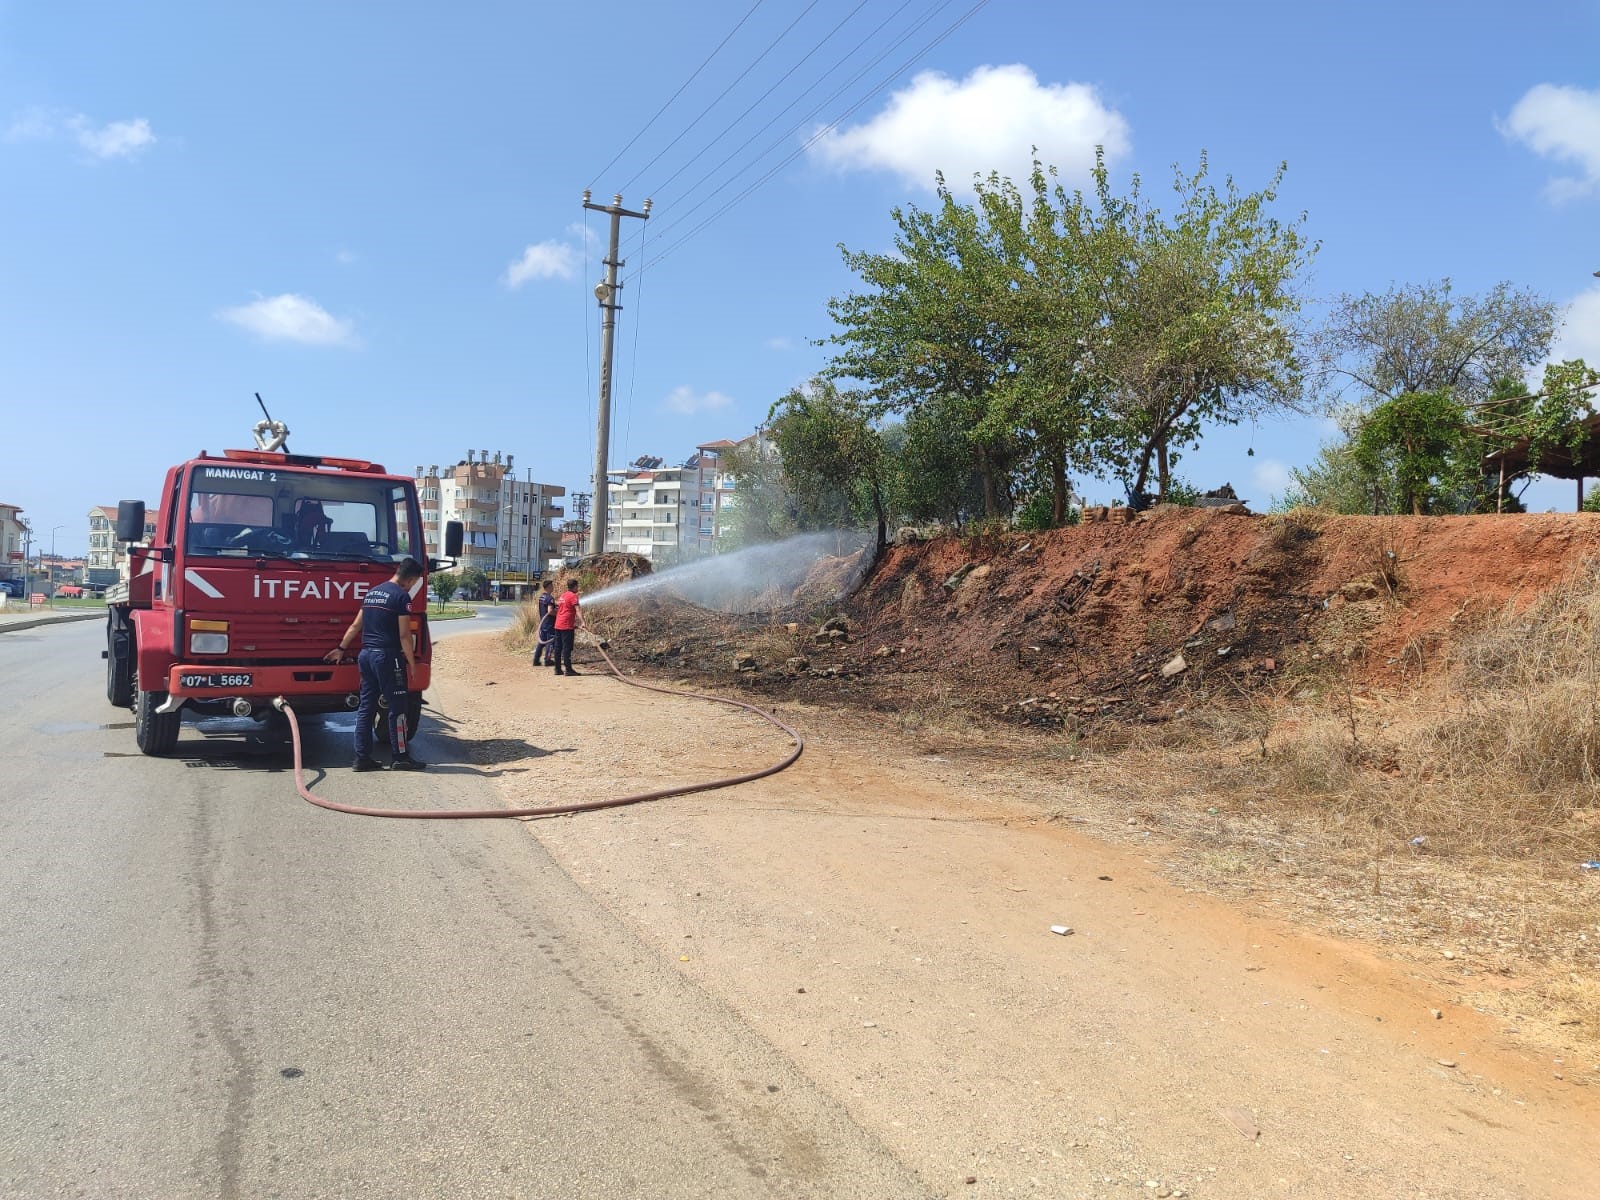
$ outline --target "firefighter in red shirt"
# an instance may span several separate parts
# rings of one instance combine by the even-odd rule
[[[566,589],[557,601],[554,622],[554,643],[552,658],[555,674],[577,675],[572,666],[572,654],[576,630],[584,627],[584,620],[580,609],[576,581],[568,580]]]

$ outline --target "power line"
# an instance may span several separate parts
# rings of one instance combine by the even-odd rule
[[[732,82],[675,137],[631,178],[624,183],[621,191],[626,193],[636,181],[680,141],[768,55],[821,0],[811,0],[805,8]]]
[[[763,185],[901,75],[907,69],[944,41],[987,4],[990,0],[979,0],[976,4],[831,121],[819,129],[797,149],[780,161],[736,196],[641,266],[631,279],[659,263]],[[798,124],[663,231],[663,235],[685,221],[690,214],[702,207],[760,161],[810,118],[810,114]],[[834,97],[849,87],[848,83],[835,92]],[[812,114],[827,104],[826,99]]]
[[[639,139],[694,81],[762,4],[765,0],[756,0],[752,6],[672,95],[650,118],[588,185],[591,190],[602,176],[614,166]]]
[[[870,0],[861,1],[803,56],[693,156],[685,162],[659,187],[651,191],[651,196],[657,196],[714,145],[724,137],[824,46],[829,40],[863,8]]]
[[[820,129],[797,149],[778,163],[748,187],[650,260],[641,265],[633,278],[637,278],[647,269],[658,264],[774,177],[785,167],[803,154],[918,60],[949,37],[971,17],[988,4],[990,0],[979,0],[970,10],[832,121]]]
[[[627,411],[625,419],[624,458],[628,454],[631,437],[631,416],[637,376],[638,353],[641,319],[642,293],[642,278],[638,279],[633,303],[635,331],[630,367],[630,384],[627,402]],[[640,256],[644,253],[646,236],[648,227],[647,223],[640,226]]]
[[[806,90],[801,93],[772,115],[764,125],[741,142],[728,154],[719,162],[688,187],[680,198],[680,203],[689,198],[703,186],[713,178],[715,174],[739,155],[742,151],[746,147],[779,122],[784,114],[795,107],[797,104],[819,88],[824,80],[841,67],[858,53],[859,50],[877,36],[880,31],[909,7],[913,0],[902,0],[901,6],[880,21],[872,32],[865,37],[839,59],[834,62],[834,66],[830,67],[817,77]],[[780,146],[796,130],[800,128],[822,109],[822,107],[827,107],[827,103],[844,91],[849,89],[851,84],[855,82],[884,59],[888,57],[897,48],[907,42],[912,34],[916,32],[938,15],[939,11],[952,3],[952,0],[946,0],[928,14],[927,12],[920,21],[914,21],[911,26],[884,50],[879,52],[877,57],[868,63],[841,85],[829,94],[826,99],[800,119],[800,122],[796,123],[778,137],[778,141],[774,142],[754,158],[745,166],[738,171],[734,171],[733,175],[724,182],[723,185],[729,184],[741,174],[748,170],[757,163]],[[677,224],[684,218],[681,218],[676,221],[670,223],[667,229],[672,229],[673,224]],[[650,195],[661,195],[661,189],[656,189]],[[693,213],[693,207],[689,213]],[[689,215],[685,212],[685,218]]]
[[[786,145],[790,137],[804,129],[814,117],[847,91],[952,4],[955,0],[942,0],[937,6],[916,20],[892,42],[769,144],[700,200],[669,223],[661,236],[687,221],[690,216],[730,187],[740,178],[758,165],[770,154]],[[945,31],[936,41],[924,47],[911,59],[895,68],[847,110],[818,132],[825,132],[835,126],[874,94],[890,83],[913,62],[959,26],[959,22]],[[802,149],[816,141],[815,133]],[[792,161],[794,154],[783,161]]]

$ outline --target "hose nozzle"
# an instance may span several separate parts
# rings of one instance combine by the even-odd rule
[[[285,699],[281,696],[277,696],[271,702],[271,706],[276,710],[282,712],[285,705]]]

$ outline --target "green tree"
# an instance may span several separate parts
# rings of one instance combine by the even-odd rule
[[[1026,197],[1010,181],[996,175],[975,183],[980,211],[993,235],[1006,286],[1000,301],[1003,321],[1012,332],[1013,369],[1002,376],[987,420],[992,428],[1012,428],[1021,440],[1022,488],[1032,495],[1048,495],[1050,526],[1066,523],[1074,469],[1089,470],[1103,425],[1105,380],[1097,365],[1104,359],[1108,281],[1117,275],[1120,243],[1114,235],[1124,207],[1110,198],[1102,155],[1097,155],[1095,179],[1105,192],[1099,217],[1080,191],[1069,192],[1057,181],[1056,172],[1035,160]],[[1036,505],[1028,521],[1040,520]]]
[[[1362,420],[1350,447],[1357,463],[1373,477],[1392,480],[1394,510],[1414,515],[1459,511],[1462,493],[1471,493],[1478,460],[1466,426],[1466,410],[1449,390],[1421,393],[1405,393],[1377,405]]]
[[[886,255],[841,251],[862,286],[828,305],[835,324],[829,378],[859,380],[875,413],[904,413],[906,439],[898,492],[909,515],[953,520],[1009,514],[1017,497],[1049,492],[1052,524],[1065,521],[1074,470],[1115,474],[1137,495],[1153,478],[1164,497],[1179,449],[1195,442],[1206,422],[1233,422],[1299,401],[1302,388],[1294,284],[1316,250],[1300,232],[1301,219],[1287,226],[1269,214],[1283,171],[1261,192],[1242,195],[1229,179],[1220,189],[1208,183],[1204,157],[1196,174],[1177,179],[1177,209],[1169,218],[1142,198],[1137,178],[1127,196],[1113,193],[1103,159],[1096,164],[1092,197],[1060,186],[1053,172],[1036,162],[1025,192],[995,173],[974,182],[975,204],[958,202],[940,177],[936,209],[894,209],[894,249]],[[968,502],[968,481],[976,476],[979,503]]]
[[[940,177],[937,181],[938,207],[931,212],[912,207],[891,211],[896,230],[893,253],[873,254],[840,248],[846,265],[861,278],[864,288],[827,303],[837,329],[826,341],[836,347],[828,376],[859,380],[877,413],[912,413],[926,404],[944,400],[958,403],[968,417],[965,441],[980,479],[985,516],[1000,516],[1009,506],[1008,476],[1019,447],[1009,423],[989,420],[1002,380],[1014,367],[1015,355],[1005,317],[1009,309],[1008,280],[1001,244],[973,206],[958,202]]]
[[[460,580],[453,572],[436,572],[429,576],[429,588],[438,595],[441,610],[457,593],[460,589]]]
[[[1304,216],[1287,225],[1269,214],[1286,169],[1282,166],[1263,190],[1244,195],[1228,177],[1220,191],[1207,181],[1209,164],[1203,154],[1195,174],[1175,178],[1177,208],[1170,217],[1144,201],[1136,184],[1127,201],[1112,197],[1102,169],[1097,178],[1103,237],[1110,238],[1121,267],[1111,280],[1103,365],[1114,387],[1109,445],[1115,474],[1124,481],[1131,498],[1146,493],[1153,473],[1157,500],[1165,498],[1179,449],[1196,443],[1205,422],[1228,424],[1298,404],[1303,388],[1303,362],[1297,346],[1298,278],[1317,250],[1301,232]]]
[[[482,599],[485,590],[489,584],[488,576],[482,569],[474,566],[470,566],[460,571],[458,576],[460,594],[469,599]]]
[[[867,523],[875,524],[877,552],[886,546],[892,464],[868,404],[857,394],[840,391],[830,379],[816,379],[807,388],[793,390],[774,404],[769,414],[769,427],[795,507],[797,529],[852,527]]]
[[[763,433],[750,443],[725,451],[726,469],[737,478],[733,508],[724,510],[720,543],[734,549],[780,540],[797,532],[797,504],[775,448]]]
[[[1531,394],[1518,379],[1506,377],[1492,384],[1487,398],[1469,407],[1447,390],[1382,400],[1367,413],[1352,404],[1341,407],[1336,418],[1345,436],[1322,447],[1314,464],[1290,470],[1293,483],[1283,505],[1317,504],[1347,513],[1455,513],[1524,511],[1519,495],[1537,475],[1541,461],[1569,459],[1580,452],[1588,437],[1589,393],[1600,384],[1600,376],[1580,360],[1546,366],[1542,388]],[[1525,445],[1526,457],[1504,470],[1495,452]]]
[[[959,527],[984,512],[984,489],[969,439],[971,427],[967,406],[956,396],[937,396],[907,414],[903,424],[901,449],[895,459],[896,495],[899,509],[914,522],[936,521]]]

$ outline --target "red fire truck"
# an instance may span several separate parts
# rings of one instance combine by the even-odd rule
[[[301,714],[352,709],[358,704],[359,676],[353,661],[335,665],[324,661],[354,617],[367,590],[388,579],[401,559],[413,556],[430,572],[449,564],[427,560],[416,490],[412,478],[390,475],[380,465],[352,459],[300,455],[267,449],[204,453],[167,471],[157,529],[147,544],[129,545],[129,579],[108,593],[106,691],[112,705],[133,707],[136,743],[146,755],[169,752],[178,739],[183,714],[248,716],[268,714],[272,699],[283,695]],[[407,727],[416,730],[431,660],[425,574],[411,593],[417,672],[407,705]],[[145,540],[144,503],[119,504],[116,536],[127,543]],[[445,529],[445,555],[452,560],[461,553],[462,525],[451,521]]]

